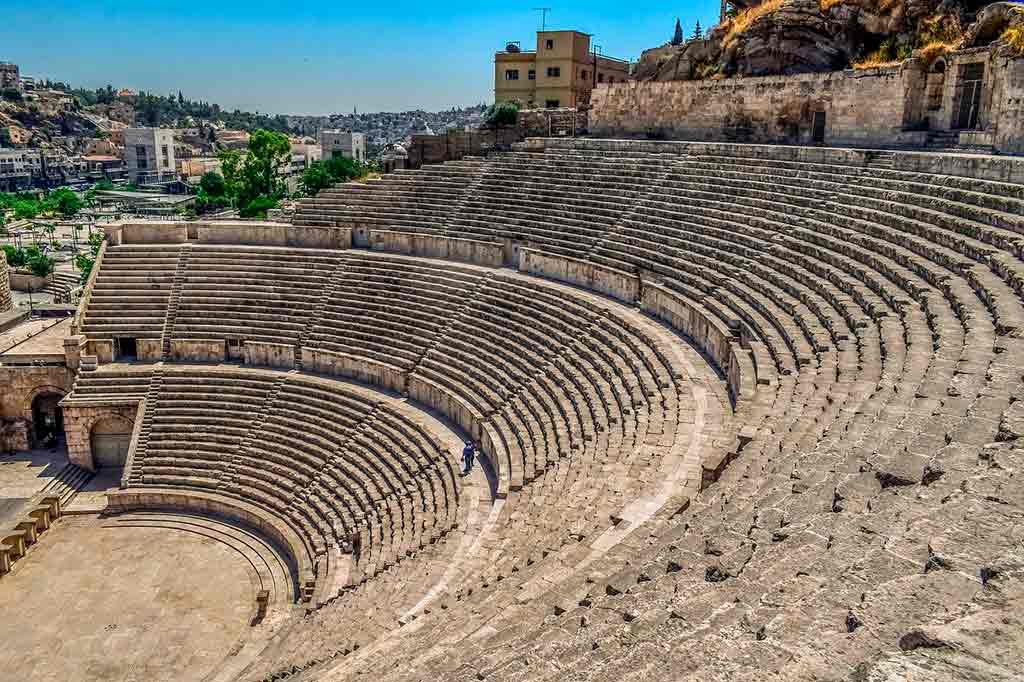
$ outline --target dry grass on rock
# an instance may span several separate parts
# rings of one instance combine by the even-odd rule
[[[1001,39],[1008,44],[1011,49],[1015,54],[1024,56],[1024,26],[1016,26],[1008,28],[1001,36]]]
[[[728,44],[747,31],[758,18],[777,12],[785,2],[785,0],[764,0],[766,1],[757,6],[746,9],[741,12],[729,22],[729,29],[724,42]]]

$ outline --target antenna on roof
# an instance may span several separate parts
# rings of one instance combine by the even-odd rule
[[[541,12],[542,16],[542,31],[546,31],[546,18],[548,13],[552,12],[552,8],[548,7],[539,7],[531,9],[534,11]]]

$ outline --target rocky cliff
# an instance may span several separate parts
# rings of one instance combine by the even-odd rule
[[[947,50],[985,45],[1000,39],[1008,27],[1024,25],[1024,4],[1004,2],[989,4],[975,0],[763,0],[733,0],[733,16],[707,33],[707,37],[676,46],[667,45],[644,52],[635,77],[640,80],[672,81],[752,75],[780,75],[837,70],[854,66],[877,66],[904,61],[916,52],[933,57]]]

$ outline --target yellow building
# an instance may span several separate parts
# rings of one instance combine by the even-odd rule
[[[591,36],[577,31],[538,31],[535,51],[524,51],[514,44],[495,54],[495,102],[516,102],[525,108],[542,107],[550,108],[567,107],[573,108],[589,102],[591,91],[600,84],[627,80],[630,64],[626,61],[596,54],[591,47]]]

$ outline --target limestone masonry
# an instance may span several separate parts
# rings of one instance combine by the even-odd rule
[[[929,64],[914,58],[899,66],[796,75],[677,81],[631,81],[598,88],[594,93],[589,128],[597,136],[761,143],[822,144],[833,146],[892,147],[924,147],[933,144],[951,144],[1017,154],[1024,153],[1024,60],[1003,49],[985,47],[950,53]]]
[[[5,313],[11,310],[13,306],[12,301],[9,274],[9,270],[6,259],[0,259],[0,313]]]
[[[293,222],[127,222],[111,224],[74,318],[0,353],[4,424],[45,444],[58,424],[68,448],[42,447],[6,458],[0,472],[0,581],[1,665],[19,679],[418,682],[508,681],[1019,680],[1024,669],[1024,440],[1024,160],[1016,157],[691,141],[532,138],[507,150],[333,187],[297,204]],[[846,91],[910,78],[894,71],[804,79],[805,91],[829,91],[840,109]],[[828,125],[873,136],[868,118],[847,111]],[[606,99],[639,87],[706,87],[690,83],[652,83],[602,90]],[[464,472],[461,454],[467,439],[476,446],[476,465]],[[40,643],[55,639],[66,657],[49,656]],[[59,334],[62,354],[51,354],[45,334]]]

